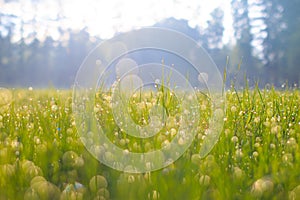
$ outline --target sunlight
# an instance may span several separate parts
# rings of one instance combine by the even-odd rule
[[[39,40],[43,41],[46,35],[50,34],[55,40],[59,39],[57,31],[57,27],[61,27],[65,29],[81,30],[85,27],[91,36],[97,36],[103,39],[107,39],[113,37],[116,32],[125,32],[140,27],[151,26],[165,18],[173,17],[177,19],[184,19],[188,21],[189,25],[193,28],[197,26],[204,28],[207,27],[207,22],[210,18],[210,12],[215,8],[219,6],[224,9],[224,25],[225,29],[224,36],[224,42],[227,43],[233,37],[231,13],[229,0],[226,1],[216,0],[208,2],[200,2],[196,0],[187,1],[181,0],[170,0],[162,1],[156,0],[146,1],[132,0],[126,1],[118,0],[108,1],[86,0],[87,1],[75,0],[56,1],[46,0],[36,4],[29,0],[21,0],[17,2],[4,3],[0,10],[4,13],[12,13],[17,16],[21,16],[24,23],[30,24],[33,19],[38,23],[38,27],[32,27],[28,26],[23,34],[27,35],[32,33],[33,29],[39,28],[38,35]],[[22,36],[15,36],[14,41],[18,41]],[[21,22],[17,22],[15,25],[20,27]]]
[[[185,19],[189,21],[189,25],[193,28],[197,25],[203,27],[207,27],[206,23],[212,10],[218,6],[225,8],[225,26],[231,29],[230,4],[229,0],[227,4],[219,0],[207,3],[207,2],[200,3],[197,1],[172,1],[174,0],[162,1],[155,0],[149,1],[143,1],[133,0],[124,2],[120,0],[110,1],[105,2],[105,6],[102,1],[89,0],[84,2],[79,0],[69,1],[71,0],[62,2],[63,10],[62,9],[63,14],[66,18],[69,27],[78,28],[87,27],[90,34],[99,36],[104,39],[112,37],[117,32],[123,32],[131,30],[131,29],[143,26],[150,26],[165,18],[172,17],[179,19]],[[227,31],[225,35],[226,42],[230,36],[228,33],[233,31]]]

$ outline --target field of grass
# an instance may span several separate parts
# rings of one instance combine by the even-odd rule
[[[131,199],[254,199],[300,199],[300,92],[298,88],[282,90],[253,88],[236,91],[233,87],[226,92],[226,116],[224,116],[224,127],[218,142],[208,156],[201,158],[198,153],[201,146],[210,113],[209,101],[199,94],[199,101],[201,117],[196,137],[189,149],[174,163],[163,169],[148,173],[132,174],[116,171],[100,163],[86,150],[78,136],[74,118],[72,114],[72,91],[42,90],[9,90],[12,97],[10,104],[0,104],[0,199]],[[174,121],[172,125],[164,127],[159,134],[151,140],[139,141],[135,138],[127,136],[115,123],[111,111],[109,94],[98,94],[94,110],[109,139],[116,145],[130,151],[141,152],[162,147],[172,140],[176,132],[180,122],[176,117],[178,100],[169,96],[150,96],[143,100],[145,104],[133,99],[132,107],[130,115],[136,123],[147,124],[147,106],[162,101],[167,110],[167,114]]]

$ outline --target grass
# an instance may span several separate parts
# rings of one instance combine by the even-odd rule
[[[249,88],[237,91],[232,87],[226,92],[226,115],[224,119],[224,127],[218,142],[208,156],[201,158],[198,153],[202,143],[210,114],[210,105],[208,100],[203,94],[198,94],[201,117],[197,129],[197,134],[190,148],[174,163],[163,169],[148,173],[136,174],[123,173],[110,168],[100,163],[84,148],[78,135],[72,110],[72,91],[40,90],[10,90],[12,97],[12,101],[9,106],[1,104],[0,113],[0,199],[182,199],[300,199],[300,153],[299,149],[300,131],[300,93],[298,88],[284,90]],[[150,107],[159,103],[164,106],[169,120],[160,132],[151,139],[139,139],[127,134],[116,125],[109,103],[111,99],[110,93],[100,93],[96,94],[95,112],[99,122],[103,127],[108,138],[116,145],[124,149],[137,152],[145,152],[160,148],[172,140],[180,124],[180,100],[172,96],[170,91],[164,89],[158,95],[150,94],[143,99],[138,95],[131,98],[130,115],[137,124],[144,125],[149,123],[148,118]]]

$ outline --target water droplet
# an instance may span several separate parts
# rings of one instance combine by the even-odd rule
[[[253,157],[255,158],[259,156],[259,153],[256,151],[253,152]]]
[[[231,108],[231,112],[233,112],[233,113],[237,111],[237,110],[236,106],[232,106]]]
[[[231,139],[231,141],[235,143],[238,142],[238,137],[237,136],[233,136]]]
[[[274,185],[271,179],[269,178],[262,178],[257,180],[253,183],[252,187],[251,192],[253,196],[257,197],[261,197],[264,193],[268,192],[272,192],[273,190]]]
[[[160,84],[160,79],[155,79],[155,84],[158,84],[156,85]]]
[[[51,106],[51,110],[54,112],[56,112],[58,110],[58,106],[54,104],[54,105]]]

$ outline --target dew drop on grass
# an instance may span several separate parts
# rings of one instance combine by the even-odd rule
[[[176,135],[177,131],[175,128],[171,128],[170,133],[171,133],[171,137],[174,137]]]
[[[243,153],[241,149],[237,149],[236,152],[236,158],[241,159],[243,157]]]
[[[90,190],[93,192],[95,192],[102,188],[107,188],[108,184],[106,179],[105,177],[100,175],[95,175],[97,176],[93,176],[90,180],[89,185]]]
[[[197,165],[200,165],[201,163],[201,158],[199,154],[193,154],[191,157],[192,164],[193,163]]]
[[[237,110],[236,106],[232,106],[231,108],[231,112],[235,113]]]
[[[35,136],[34,139],[35,144],[38,145],[39,145],[41,141],[40,142],[40,138],[37,136]]]
[[[76,163],[80,160],[77,160],[79,157],[76,152],[72,151],[68,151],[64,153],[62,157],[62,162],[64,167],[69,169],[72,168],[76,167],[78,163]]]
[[[271,149],[275,149],[276,147],[276,145],[272,143],[271,142],[270,147]]]
[[[244,175],[243,169],[242,171],[239,167],[234,167],[233,172],[233,176],[236,180],[240,180]]]
[[[235,143],[239,141],[237,140],[239,140],[237,136],[233,136],[231,139],[232,142]]]
[[[58,110],[58,106],[55,104],[54,103],[51,107],[51,109],[54,113],[55,112]]]
[[[260,117],[256,117],[255,116],[254,121],[256,124],[260,122]]]
[[[274,185],[273,181],[269,178],[264,178],[266,177],[259,179],[254,182],[252,186],[251,191],[252,195],[259,198],[263,196],[264,193],[271,193],[273,191]]]
[[[186,141],[183,137],[180,137],[178,140],[178,144],[182,146],[183,145],[187,142]]]
[[[160,79],[155,79],[155,84],[158,85],[160,84]]]
[[[105,197],[103,199],[109,199],[110,198],[110,194],[108,190],[105,188],[100,188],[97,192],[96,200],[97,199],[102,199],[102,197]]]
[[[293,161],[293,155],[289,153],[285,153],[287,154],[283,154],[282,159],[283,162],[287,164],[294,162]]]
[[[164,141],[163,141],[162,145],[161,145],[163,149],[168,150],[170,150],[171,146],[170,142],[168,141],[170,140],[166,140]]]
[[[295,138],[291,137],[292,138],[289,138],[286,144],[288,148],[291,148],[289,149],[293,150],[298,148],[298,146],[297,142]]]
[[[124,157],[125,156],[129,154],[130,153],[128,149],[124,149],[123,152]]]
[[[256,158],[259,156],[259,153],[256,151],[253,152],[253,157]]]

